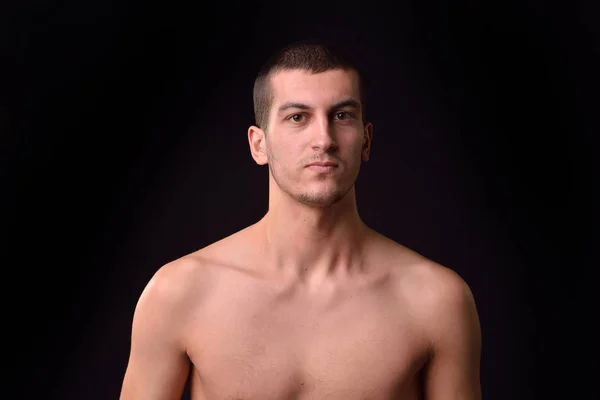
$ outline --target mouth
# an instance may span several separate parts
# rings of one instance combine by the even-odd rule
[[[319,162],[315,163],[312,163],[307,166],[308,169],[319,172],[329,172],[333,171],[338,168],[338,164],[331,162]]]
[[[338,164],[334,162],[330,161],[325,161],[323,162],[314,162],[310,164],[308,164],[308,167],[314,166],[325,167],[337,167]]]

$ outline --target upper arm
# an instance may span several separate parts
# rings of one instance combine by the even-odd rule
[[[431,357],[425,371],[424,387],[427,400],[481,400],[480,373],[481,333],[478,314],[472,292],[465,282],[453,271],[442,268],[432,287],[428,324],[432,350]]]
[[[160,269],[149,282],[139,299],[134,312],[131,334],[131,344],[129,358],[122,386],[120,400],[163,400],[180,399],[183,392],[189,371],[189,363],[182,337],[182,329],[185,318],[184,311],[184,290],[181,286],[174,265],[167,264]]]

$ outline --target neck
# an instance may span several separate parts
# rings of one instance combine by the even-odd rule
[[[261,231],[261,236],[265,239],[268,262],[276,268],[298,280],[317,285],[331,277],[347,274],[361,267],[362,245],[366,236],[367,228],[360,218],[357,210],[354,186],[342,199],[330,207],[320,207],[303,204],[282,192],[270,193],[268,211],[258,224]]]

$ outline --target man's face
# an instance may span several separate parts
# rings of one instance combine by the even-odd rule
[[[343,198],[353,186],[358,175],[362,159],[367,160],[371,136],[371,126],[364,127],[361,115],[361,109],[358,73],[339,69],[315,74],[300,70],[283,71],[276,74],[271,78],[271,89],[273,93],[265,144],[270,171],[279,188],[300,202],[306,204],[325,207],[334,204]],[[314,162],[323,163],[332,163],[332,166],[308,166]]]

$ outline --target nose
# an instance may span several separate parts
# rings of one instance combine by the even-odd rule
[[[338,146],[334,136],[333,125],[328,118],[320,118],[316,125],[314,134],[312,136],[312,145],[313,149],[317,150],[321,150],[323,152],[330,152],[336,150]]]

